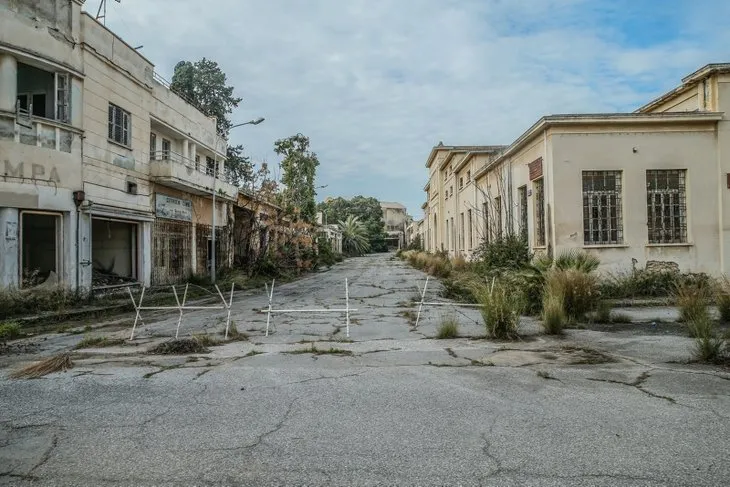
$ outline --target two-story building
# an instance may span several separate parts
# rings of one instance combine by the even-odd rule
[[[19,2],[0,0],[0,185],[0,285],[23,288],[46,282],[87,289],[112,283],[134,281],[148,285],[184,280],[191,274],[208,273],[212,254],[213,198],[216,194],[215,221],[218,266],[231,264],[231,254],[224,237],[231,202],[237,198],[238,190],[224,179],[226,141],[216,133],[216,122],[170,90],[169,85],[156,75],[152,63],[82,9],[83,0],[51,0],[44,2]]]

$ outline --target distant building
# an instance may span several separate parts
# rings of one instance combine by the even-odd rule
[[[406,212],[406,207],[400,203],[392,202],[379,202],[383,212],[384,228],[387,235],[386,240],[387,244],[390,249],[399,249],[405,247],[405,236],[406,228],[409,222],[409,217]]]

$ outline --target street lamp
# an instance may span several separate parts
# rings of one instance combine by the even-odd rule
[[[211,283],[215,285],[216,279],[216,183],[218,171],[217,160],[217,152],[218,143],[220,140],[220,134],[216,133],[216,140],[214,150],[214,177],[212,193],[212,226],[211,259],[211,268],[210,272],[211,278]],[[232,125],[228,130],[245,125],[257,125],[265,121],[264,117],[260,117],[250,121]]]

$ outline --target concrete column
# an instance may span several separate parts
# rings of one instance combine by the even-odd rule
[[[15,112],[17,96],[17,59],[8,54],[0,54],[0,110]]]
[[[62,225],[63,233],[62,237],[63,247],[61,250],[62,260],[60,264],[61,268],[59,274],[59,284],[74,290],[77,286],[77,214],[74,210],[73,212],[64,212],[62,218],[63,223]]]
[[[140,250],[138,254],[140,261],[140,268],[141,274],[138,278],[145,288],[151,285],[152,253],[152,222],[142,222],[140,225]]]
[[[91,218],[88,213],[81,212],[78,216],[78,224],[77,233],[74,237],[78,239],[78,287],[83,291],[90,291],[92,287],[92,273],[93,269],[92,262]]]
[[[189,146],[188,151],[190,160],[195,161],[195,158],[197,154],[197,147],[195,143],[189,143]]]
[[[190,158],[189,157],[189,144],[187,139],[183,139],[182,142],[182,156],[186,159]]]
[[[15,208],[0,208],[0,288],[13,287],[18,287],[19,271],[18,267],[19,259],[19,233],[20,229],[19,216],[19,210]]]

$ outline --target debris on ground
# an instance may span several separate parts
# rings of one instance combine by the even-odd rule
[[[184,338],[182,339],[176,339],[164,342],[161,343],[150,349],[147,353],[161,355],[182,355],[196,353],[209,353],[210,351],[198,340],[194,338]]]
[[[70,369],[74,366],[69,353],[62,353],[25,367],[10,374],[10,378],[17,379],[26,378],[28,379],[41,377],[59,371],[66,371]]]

